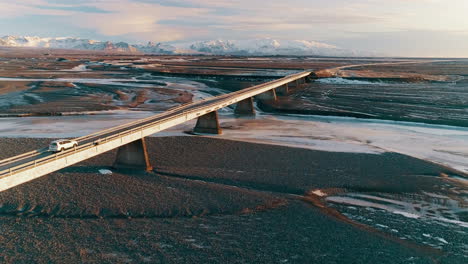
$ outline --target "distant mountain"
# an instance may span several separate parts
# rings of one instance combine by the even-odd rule
[[[204,53],[221,54],[230,54],[239,52],[238,48],[235,45],[235,44],[230,41],[216,40],[211,40],[213,41],[209,41],[197,42],[189,45],[188,48],[195,51]]]
[[[358,53],[331,45],[319,42],[302,40],[278,40],[267,38],[264,39],[240,40],[218,40],[197,42],[190,45],[189,48],[195,51],[214,54],[225,55],[302,55],[331,56],[354,56]]]
[[[178,52],[176,47],[173,46],[168,44],[160,43],[149,42],[145,45],[132,45],[141,52],[148,54],[175,54]]]
[[[52,49],[67,49],[90,50],[98,50],[118,52],[139,52],[136,48],[129,44],[124,42],[113,43],[108,41],[106,42],[85,39],[65,37],[55,38],[49,38],[13,36],[7,36],[0,38],[0,46],[19,47],[51,48]]]
[[[269,38],[245,40],[219,40],[203,41],[192,43],[173,44],[148,42],[147,44],[129,44],[125,42],[119,42],[115,43],[68,37],[52,38],[9,36],[0,37],[0,46],[17,47],[30,47],[60,49],[99,50],[112,52],[133,53],[158,54],[204,54],[227,55],[275,55],[298,56],[362,56],[366,55],[357,52],[340,48],[335,46],[319,42],[302,40],[277,40]]]

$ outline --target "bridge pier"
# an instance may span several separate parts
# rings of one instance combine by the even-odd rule
[[[294,89],[292,90],[299,88],[299,85],[298,80],[294,80],[296,81],[291,81],[293,82],[288,83],[288,89]]]
[[[208,113],[199,117],[198,117],[196,125],[193,131],[196,133],[218,134],[222,134],[222,130],[220,127],[218,116],[218,112],[217,111],[213,111],[213,112]]]
[[[313,81],[314,80],[318,79],[318,77],[316,73],[315,72],[311,72],[308,76],[304,77],[306,78],[306,82],[309,83]]]
[[[252,97],[250,97],[248,98],[238,102],[235,109],[235,114],[240,115],[255,115],[255,111]]]
[[[286,95],[289,93],[289,84],[284,84],[286,85],[281,86],[277,88],[276,87],[276,92],[277,94]]]
[[[301,86],[307,83],[310,83],[311,81],[311,79],[307,77],[303,77],[305,78],[301,78],[294,81],[289,84],[291,85],[289,86],[293,86],[294,89],[298,89],[302,87]],[[290,84],[295,84],[293,85]]]
[[[296,88],[300,88],[302,84],[301,79],[297,79],[296,82]]]
[[[153,169],[150,163],[147,151],[145,140],[144,138],[119,147],[117,154],[116,159],[113,165],[113,168],[118,169],[146,171],[150,171]]]
[[[272,89],[256,96],[257,99],[264,100],[272,100],[276,101],[277,99],[277,97],[275,89]]]

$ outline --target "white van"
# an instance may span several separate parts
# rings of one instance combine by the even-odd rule
[[[60,140],[56,140],[50,143],[49,146],[49,151],[58,152],[72,148],[78,146],[78,142],[73,140],[61,139]]]

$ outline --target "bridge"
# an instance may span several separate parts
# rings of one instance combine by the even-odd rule
[[[199,133],[216,134],[221,134],[217,110],[237,103],[235,113],[239,115],[251,115],[255,114],[253,102],[254,97],[261,100],[277,100],[277,93],[287,94],[292,86],[298,87],[311,79],[312,71],[306,71],[290,75],[283,78],[247,88],[238,91],[183,105],[159,114],[74,139],[80,144],[76,147],[57,153],[50,152],[45,148],[36,150],[5,159],[0,160],[0,192],[35,179],[114,149],[118,149],[114,167],[118,169],[135,169],[152,170],[148,157],[144,138],[161,131],[194,119],[198,119],[193,132]]]

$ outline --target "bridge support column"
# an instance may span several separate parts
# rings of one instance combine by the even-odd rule
[[[257,98],[261,100],[272,100],[276,101],[277,99],[277,97],[275,89],[272,89],[256,96],[256,98]]]
[[[299,80],[294,80],[296,81],[293,81],[288,84],[289,88],[296,89],[298,89],[300,86]]]
[[[314,72],[310,73],[306,78],[306,82],[309,83],[310,83],[314,80],[318,79],[318,77],[316,73]]]
[[[240,115],[255,115],[255,111],[252,97],[251,97],[249,98],[248,98],[238,102],[235,109],[235,114]]]
[[[202,116],[198,117],[196,125],[193,132],[197,133],[218,134],[222,134],[222,131],[219,124],[218,113],[217,111],[213,111]]]
[[[277,94],[286,95],[289,93],[289,84],[284,84],[286,85],[281,86],[276,89]]]
[[[148,156],[145,140],[144,138],[141,139],[122,146],[118,148],[116,159],[113,165],[114,168],[119,169],[131,170],[150,171],[153,169],[150,163]]]

